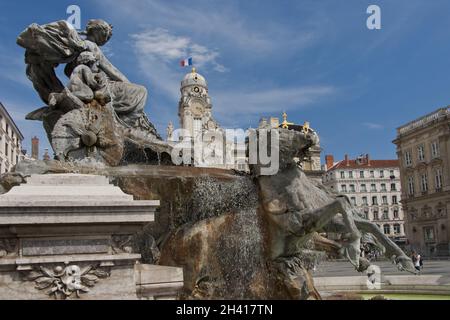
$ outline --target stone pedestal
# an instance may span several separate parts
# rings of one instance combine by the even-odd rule
[[[108,178],[101,176],[81,174],[50,174],[46,175],[33,175],[27,179],[27,183],[14,187],[7,193],[0,196],[0,299],[39,299],[58,298],[107,299],[136,299],[136,282],[135,267],[142,255],[133,252],[133,236],[145,225],[153,221],[156,208],[160,205],[158,200],[146,200],[134,201],[132,195],[125,194],[121,189],[110,184]],[[168,273],[159,269],[154,272]],[[167,296],[174,291],[171,287]]]

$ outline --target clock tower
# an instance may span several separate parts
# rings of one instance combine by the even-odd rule
[[[192,140],[196,138],[205,130],[215,130],[219,128],[216,122],[212,117],[211,111],[212,107],[211,100],[208,94],[208,89],[206,81],[204,77],[196,72],[194,67],[191,72],[185,75],[181,83],[181,97],[179,103],[179,107],[178,116],[179,114],[181,128],[185,130],[183,138]]]

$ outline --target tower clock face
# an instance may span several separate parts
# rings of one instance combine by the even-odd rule
[[[202,103],[198,101],[195,101],[191,103],[191,109],[193,113],[197,116],[201,116],[203,114],[204,108],[203,104]]]

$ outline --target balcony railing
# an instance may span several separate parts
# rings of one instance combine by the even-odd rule
[[[405,125],[397,129],[397,135],[403,135],[408,133],[418,128],[424,127],[425,126],[434,121],[436,121],[447,116],[450,112],[450,106],[448,107],[442,108],[434,112],[424,116]]]

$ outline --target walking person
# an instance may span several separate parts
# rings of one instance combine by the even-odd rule
[[[418,273],[420,274],[421,268],[421,258],[420,254],[419,254],[414,251],[412,253],[412,257],[411,257],[414,264],[414,266]]]

